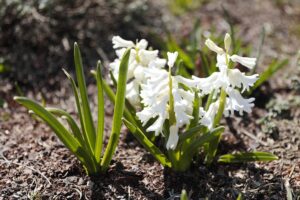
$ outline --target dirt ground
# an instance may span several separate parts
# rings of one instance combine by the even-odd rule
[[[286,199],[287,190],[292,190],[294,199],[300,198],[300,66],[295,59],[300,45],[300,4],[297,0],[293,1],[251,0],[247,1],[231,0],[212,0],[204,4],[199,8],[184,15],[174,17],[167,9],[167,5],[159,1],[154,1],[142,13],[150,19],[154,16],[153,9],[177,35],[192,27],[191,19],[200,18],[203,30],[215,25],[218,34],[229,30],[223,14],[222,4],[229,12],[238,31],[238,35],[244,42],[253,44],[254,57],[259,43],[259,36],[262,25],[266,27],[266,38],[261,61],[259,67],[260,71],[275,58],[290,58],[289,65],[274,77],[256,93],[256,107],[250,115],[223,120],[227,125],[220,145],[219,154],[242,150],[250,151],[255,150],[272,152],[278,156],[280,160],[267,163],[255,163],[228,165],[215,163],[209,168],[201,164],[203,158],[193,164],[192,169],[185,173],[177,174],[163,167],[139,145],[130,133],[123,129],[119,146],[108,173],[98,177],[89,177],[85,175],[78,161],[60,142],[47,126],[33,119],[26,110],[15,103],[11,98],[18,93],[13,83],[17,81],[25,94],[40,101],[43,97],[49,105],[60,107],[75,114],[74,100],[69,86],[58,69],[64,65],[71,65],[68,69],[72,70],[70,49],[63,49],[61,38],[57,45],[53,42],[53,48],[45,46],[46,53],[42,53],[42,49],[31,49],[33,53],[40,55],[39,59],[33,57],[22,70],[22,64],[16,64],[18,60],[10,61],[13,72],[1,75],[0,88],[0,95],[6,102],[5,108],[0,108],[0,199],[171,199],[178,199],[182,189],[186,189],[191,199],[236,199],[239,193],[243,194],[244,199]],[[80,35],[73,34],[69,42],[79,38],[85,52],[93,58],[84,57],[88,66],[92,66],[91,60],[95,61],[104,55],[111,60],[110,49],[104,46],[110,45],[109,37],[113,34],[118,34],[127,23],[119,22],[105,34],[105,41],[103,45],[86,38],[93,37],[99,38],[97,26],[92,26],[91,36],[86,31],[80,40]],[[129,38],[144,36],[151,41],[151,34],[147,35],[148,27],[159,33],[161,22],[147,21],[145,16],[145,20],[132,27]],[[17,46],[9,46],[8,41],[2,42],[5,36],[1,35],[1,53],[5,55],[14,48],[16,49],[24,44],[22,38],[15,37]],[[88,89],[91,99],[96,102],[96,86],[91,80]],[[109,123],[112,115],[112,105],[107,101],[106,118]],[[105,5],[100,3],[95,7],[91,3],[88,16],[93,16],[99,7]],[[117,21],[125,16],[117,12],[110,17]],[[49,66],[51,73],[47,74],[35,71],[46,69],[44,65]],[[9,58],[16,60],[23,50],[14,54],[9,54]],[[54,56],[43,59],[51,49]],[[95,52],[94,47],[99,45],[100,53]],[[51,38],[55,41],[62,34],[58,34]],[[60,16],[63,11],[58,10],[54,16]],[[109,135],[110,126],[107,122],[106,131]],[[100,12],[97,19],[107,15]],[[38,44],[28,41],[32,48]],[[127,32],[123,29],[120,34],[127,36]],[[82,26],[72,29],[77,32]],[[69,24],[69,29],[76,20]],[[104,21],[103,23],[112,23],[112,21]],[[51,27],[55,30],[61,26]],[[38,63],[32,67],[32,62]],[[27,72],[31,70],[32,76]],[[71,8],[68,12],[73,13]]]

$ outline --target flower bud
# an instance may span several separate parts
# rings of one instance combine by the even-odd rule
[[[231,44],[231,38],[230,34],[226,33],[224,40],[224,43],[226,52],[228,52],[230,48]]]

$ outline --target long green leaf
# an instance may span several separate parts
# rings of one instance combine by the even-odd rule
[[[134,136],[149,152],[164,166],[171,167],[171,163],[167,158],[159,149],[159,148],[154,145],[141,130],[127,120],[125,119],[123,119],[123,121],[126,126]]]
[[[195,92],[194,97],[193,108],[193,112],[192,114],[193,118],[190,123],[189,128],[193,128],[194,127],[198,124],[199,120],[199,109],[201,104],[201,100],[198,95],[198,92]]]
[[[58,116],[60,117],[64,117],[67,121],[73,133],[73,134],[78,141],[79,141],[82,146],[84,146],[85,143],[79,128],[77,125],[77,124],[70,114],[66,112],[63,110],[56,108],[47,107],[46,110],[53,114]]]
[[[184,63],[189,69],[194,70],[194,64],[190,56],[186,53],[185,52],[177,43],[175,39],[170,35],[172,34],[169,34],[168,37],[167,46],[169,51],[177,51],[179,55],[179,59],[180,58],[182,59]]]
[[[95,148],[96,134],[95,129],[90,108],[87,94],[86,85],[84,75],[81,54],[78,46],[76,42],[74,45],[74,57],[76,72],[77,80],[80,93],[82,108],[84,125],[87,135],[88,142],[92,150],[93,152]]]
[[[84,117],[82,113],[82,108],[81,104],[78,90],[75,82],[71,75],[65,70],[63,68],[63,71],[69,80],[71,84],[72,89],[75,97],[76,105],[80,121],[83,137],[85,141],[86,146],[87,146],[90,153],[93,154],[93,151],[91,146],[88,141],[88,135],[84,125]]]
[[[111,161],[112,157],[115,152],[119,139],[120,132],[122,123],[122,118],[125,105],[125,101],[126,87],[127,77],[128,65],[130,53],[130,49],[127,49],[122,58],[121,61],[119,69],[118,85],[116,94],[114,111],[112,129],[111,135],[101,163],[103,171],[106,171]]]
[[[28,109],[31,110],[44,121],[49,125],[63,143],[87,168],[89,173],[95,173],[97,172],[97,168],[94,164],[90,159],[89,154],[85,151],[77,140],[54,116],[40,105],[37,103],[25,97],[14,97],[15,102],[16,101]]]
[[[189,129],[183,133],[179,135],[179,139],[178,144],[179,145],[184,141],[188,139],[192,138],[197,135],[199,135],[199,132],[203,132],[206,128],[206,127],[202,125],[197,125],[199,126],[196,126],[192,128]]]
[[[98,97],[98,119],[97,132],[96,141],[95,150],[94,150],[97,163],[101,164],[100,163],[102,150],[103,143],[104,125],[104,118],[105,114],[104,107],[104,101],[103,88],[103,84],[101,70],[101,63],[102,62],[98,61],[97,66],[97,79]]]
[[[280,62],[276,61],[275,61],[269,65],[267,69],[260,75],[258,80],[256,81],[254,85],[251,89],[250,93],[260,86],[261,85],[266,81],[272,77],[276,72],[285,66],[290,62],[288,61],[290,60],[286,59]]]
[[[221,126],[214,129],[208,133],[194,140],[193,141],[183,154],[183,158],[185,156],[193,156],[198,150],[198,149],[206,143],[210,142],[215,139],[220,137],[220,136],[224,130],[224,127]]]
[[[228,154],[222,155],[218,160],[218,162],[231,163],[239,163],[257,161],[269,161],[278,160],[278,157],[271,153],[265,152],[241,152],[243,153]]]

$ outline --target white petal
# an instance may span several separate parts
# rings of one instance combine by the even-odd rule
[[[135,80],[131,81],[131,82],[127,84],[126,89],[126,99],[128,99],[128,100],[132,106],[137,107],[140,105],[139,88],[139,83]]]
[[[168,60],[168,64],[169,68],[172,68],[174,65],[178,55],[178,52],[172,52],[174,53],[168,52],[167,51]]]
[[[143,66],[148,67],[149,63],[157,58],[158,54],[158,50],[150,51],[151,50],[147,50],[141,49],[143,50],[139,50],[138,52],[140,60],[140,62]]]
[[[224,50],[215,44],[212,40],[208,39],[205,41],[205,45],[211,50],[217,53],[218,54],[224,54]]]
[[[178,127],[176,125],[172,125],[170,128],[170,132],[166,146],[166,148],[169,150],[170,149],[174,150],[176,148],[178,141],[179,138],[178,133]]]
[[[256,74],[249,76],[245,75],[245,73],[240,71],[239,69],[229,69],[228,72],[228,78],[231,86],[235,87],[242,88],[242,93],[249,90],[251,86],[253,86],[255,82],[256,82],[258,78],[258,74]]]
[[[237,62],[246,67],[250,69],[251,69],[255,66],[256,62],[256,58],[244,57],[242,57],[237,55],[233,55],[229,58],[234,62]]]
[[[217,101],[213,103],[209,106],[209,108],[204,114],[204,116],[202,112],[203,117],[201,118],[200,122],[207,127],[207,128],[211,130],[213,127],[214,119],[217,112],[219,108],[219,101]]]
[[[228,68],[227,66],[226,59],[226,55],[228,54],[218,54],[217,57],[217,64],[216,64],[217,66],[220,70],[220,72],[223,68],[224,70]]]
[[[141,39],[136,45],[136,46],[140,51],[140,49],[144,49],[145,50],[146,49],[148,45],[148,41],[144,39]]]
[[[251,98],[247,99],[243,98],[238,90],[233,89],[229,87],[226,91],[229,97],[229,101],[227,101],[226,111],[227,110],[233,110],[238,111],[242,116],[243,112],[245,112],[250,113],[252,110],[252,108],[254,105],[253,101],[254,103],[255,98]]]
[[[166,59],[157,58],[154,60],[150,61],[149,66],[149,68],[163,68],[166,64]]]
[[[202,79],[199,78],[195,79],[191,79],[185,78],[179,75],[178,75],[174,77],[175,80],[180,83],[184,84],[184,85],[189,87],[191,88],[195,88],[200,84],[200,80]]]
[[[119,36],[113,36],[112,40],[113,46],[114,49],[121,48],[131,48],[135,46],[133,42],[128,40],[126,40],[122,38]]]

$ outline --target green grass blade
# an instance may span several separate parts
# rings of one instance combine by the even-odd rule
[[[88,153],[84,150],[78,141],[60,122],[49,112],[40,105],[37,103],[27,98],[23,97],[14,97],[14,100],[28,109],[31,110],[44,121],[48,124],[62,142],[86,167],[88,171],[88,173],[96,173],[97,171],[97,167],[91,160]]]
[[[98,61],[97,66],[97,79],[98,97],[98,119],[97,132],[96,141],[95,150],[94,150],[97,163],[101,164],[100,163],[102,150],[103,143],[104,125],[104,118],[105,114],[104,107],[104,101],[103,88],[103,84],[101,70],[101,63],[102,62]]]
[[[81,146],[85,146],[85,143],[83,137],[77,124],[73,118],[72,119],[71,115],[63,110],[56,108],[47,107],[46,110],[55,115],[60,117],[64,117],[68,123],[76,139],[80,142]]]
[[[116,94],[114,112],[113,119],[111,137],[110,135],[109,141],[102,160],[101,163],[103,171],[106,171],[110,163],[117,146],[119,139],[120,132],[122,123],[122,118],[125,105],[125,101],[126,87],[127,77],[128,65],[130,53],[130,49],[127,49],[123,56],[120,64],[118,81],[118,85]]]
[[[92,151],[94,151],[95,146],[96,134],[91,112],[88,99],[84,75],[82,62],[81,55],[81,54],[78,46],[76,42],[74,45],[74,59],[75,63],[76,73],[78,84],[81,100],[82,105],[83,117],[84,125],[87,136],[88,142],[91,147]]]
[[[240,192],[236,200],[242,200],[242,194]]]
[[[171,163],[167,158],[159,149],[159,148],[154,145],[141,130],[127,120],[125,119],[123,119],[123,121],[126,126],[129,130],[140,143],[141,144],[159,161],[162,165],[167,167],[171,167]]]
[[[269,65],[267,69],[260,75],[258,80],[256,82],[252,88],[250,92],[250,94],[257,88],[261,85],[266,81],[272,77],[276,72],[285,66],[289,63],[289,60],[287,59],[284,60],[279,62],[277,61],[275,61]]]
[[[265,152],[241,152],[243,153],[228,154],[222,155],[218,160],[218,162],[229,163],[240,163],[258,161],[269,161],[278,160],[278,157],[271,153]]]

